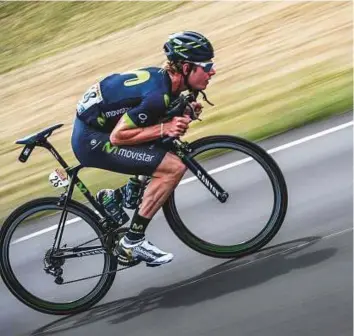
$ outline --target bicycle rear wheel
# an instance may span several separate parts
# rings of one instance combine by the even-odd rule
[[[58,257],[73,255],[73,248],[79,246],[88,248],[95,246],[100,253],[93,255],[84,254],[80,257],[50,259],[55,235],[60,216],[63,207],[59,203],[59,198],[42,198],[28,202],[17,209],[8,217],[0,231],[0,247],[1,251],[0,264],[0,273],[6,286],[20,301],[32,308],[44,313],[61,315],[77,313],[85,310],[103,298],[110,288],[115,278],[117,266],[116,259],[104,251],[104,236],[97,223],[99,219],[94,212],[85,206],[72,200],[67,205],[67,217],[59,251],[55,253]],[[64,284],[56,283],[53,275],[45,272],[43,268],[54,262],[63,272],[62,276]],[[84,277],[92,277],[84,281],[73,282]]]
[[[269,242],[276,234],[280,228],[286,215],[288,199],[286,184],[282,172],[272,157],[264,150],[256,144],[241,138],[230,136],[213,136],[200,139],[190,144],[193,151],[188,155],[198,162],[229,195],[228,200],[224,203],[220,203],[206,187],[189,172],[164,204],[163,209],[166,218],[173,231],[186,245],[203,254],[214,257],[223,258],[232,258],[245,256],[258,250]]]

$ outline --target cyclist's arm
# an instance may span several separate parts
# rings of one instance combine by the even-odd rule
[[[115,145],[133,145],[141,143],[146,142],[152,141],[158,138],[163,136],[178,137],[183,136],[189,127],[188,125],[191,121],[191,117],[187,116],[181,117],[173,117],[172,120],[162,124],[145,127],[139,127],[132,129],[129,127],[130,123],[126,117],[121,119],[117,124],[115,128],[112,132],[110,136],[110,141]]]
[[[159,138],[161,136],[160,132],[161,132],[160,125],[157,125],[160,116],[164,114],[166,108],[161,94],[150,92],[142,101],[139,105],[134,107],[124,114],[111,133],[110,138],[111,143],[115,145],[132,145],[152,141]]]
[[[186,131],[191,120],[189,116],[179,117],[174,117],[171,121],[164,123],[161,127],[160,119],[165,115],[166,107],[163,95],[155,94],[151,94],[145,98],[141,104],[133,108],[124,114],[110,134],[110,140],[113,145],[134,145],[155,140],[161,137],[166,136],[178,137],[185,134]]]
[[[110,135],[110,140],[113,145],[133,145],[146,142],[152,141],[160,138],[161,134],[161,124],[144,127],[134,127],[128,115],[126,113],[118,122],[113,130]]]

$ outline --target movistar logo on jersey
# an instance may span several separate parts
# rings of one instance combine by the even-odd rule
[[[119,150],[119,147],[117,146],[112,145],[108,140],[103,146],[102,149],[102,151],[104,151],[109,154],[114,153],[112,154],[117,154]]]
[[[132,108],[130,107],[124,107],[126,108],[117,109],[119,110],[114,110],[106,112],[104,112],[104,114],[107,118],[122,115],[127,112]]]
[[[127,158],[130,158],[137,161],[151,162],[154,157],[155,156],[144,153],[138,153],[131,150],[125,149],[120,149],[118,153],[118,155],[123,156]]]
[[[106,119],[105,115],[101,112],[99,116],[97,118],[97,122],[100,126],[104,126],[105,122],[106,124]]]
[[[117,146],[112,145],[110,142],[106,142],[102,147],[102,151],[104,151],[110,154],[112,154],[120,156],[138,161],[150,162],[154,159],[154,155],[150,155],[145,153],[139,153],[129,149],[124,149]]]

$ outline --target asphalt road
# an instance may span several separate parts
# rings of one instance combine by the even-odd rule
[[[284,173],[289,188],[289,209],[284,225],[273,241],[263,251],[239,260],[221,260],[203,256],[191,250],[179,241],[165,223],[162,214],[158,213],[148,230],[148,236],[156,245],[175,254],[175,259],[171,264],[151,269],[141,265],[120,273],[106,297],[90,311],[69,317],[60,318],[35,312],[16,300],[0,281],[0,336],[27,335],[157,335],[258,335],[268,336],[299,335],[353,335],[353,241],[352,237],[353,215],[353,127],[348,127],[272,154]],[[214,216],[206,217],[204,209],[209,209],[214,203],[207,204],[202,189],[194,182],[180,186],[180,204],[186,218],[203,219],[203,231],[209,239],[219,232],[224,232],[220,239],[229,239],[233,221],[253,216],[250,224],[266,216],[267,186],[257,182],[258,173],[240,166],[236,177],[233,168],[219,173],[231,189],[239,190],[239,194],[232,206]],[[288,132],[261,143],[264,148],[271,149],[351,121],[353,114],[346,114]],[[36,263],[36,246],[41,247],[48,239],[47,233],[16,244],[21,270],[25,270],[24,279],[36,268],[41,269]],[[46,289],[47,283],[38,270],[38,278],[28,278],[31,283]],[[76,270],[78,274],[84,274],[87,269],[95,266],[84,261]],[[217,158],[209,165],[216,167],[225,164],[225,158]],[[72,236],[81,234],[79,225],[71,225]],[[254,227],[246,222],[246,226],[238,228],[240,234]],[[42,229],[52,223],[40,223]],[[30,227],[29,231],[38,231],[39,227]]]

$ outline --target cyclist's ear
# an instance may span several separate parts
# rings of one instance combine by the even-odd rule
[[[182,66],[182,71],[183,75],[188,75],[190,73],[191,69],[191,64],[187,63],[183,63]]]

